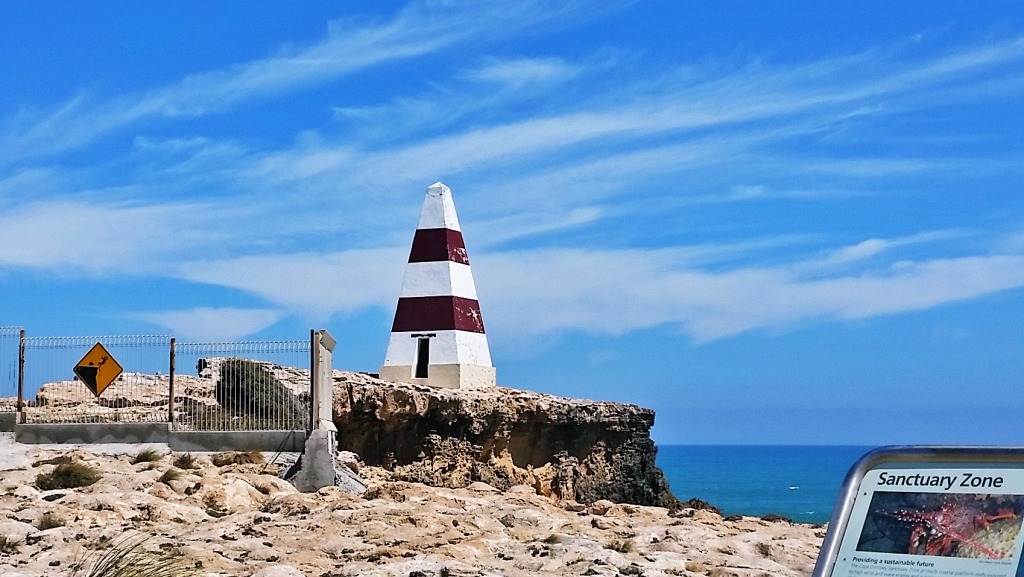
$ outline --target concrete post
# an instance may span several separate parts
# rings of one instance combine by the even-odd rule
[[[338,431],[333,423],[333,377],[332,354],[337,342],[327,330],[321,330],[316,333],[314,340],[316,345],[313,360],[313,393],[312,397],[313,409],[313,430],[326,429],[333,432]]]
[[[333,396],[332,353],[337,341],[325,330],[315,331],[313,337],[314,349],[312,357],[313,365],[311,369],[313,388],[311,397],[312,411],[312,431],[305,444],[300,471],[290,480],[302,492],[313,492],[325,486],[334,486],[336,482],[335,456],[337,452],[337,430],[333,422]]]

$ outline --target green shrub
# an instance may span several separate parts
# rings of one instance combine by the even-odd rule
[[[285,421],[302,420],[305,415],[305,407],[289,389],[279,381],[265,363],[241,358],[227,358],[220,364],[220,375],[215,388],[215,395],[218,403],[225,409],[237,415],[246,415],[262,418]]]
[[[58,465],[51,473],[40,473],[36,478],[36,486],[41,490],[68,489],[92,485],[102,477],[102,473],[97,469],[81,463],[72,462]]]

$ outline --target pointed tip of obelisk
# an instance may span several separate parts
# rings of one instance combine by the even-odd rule
[[[437,182],[428,187],[421,212],[418,229],[428,229],[443,228],[457,231],[461,231],[450,188],[441,182]]]

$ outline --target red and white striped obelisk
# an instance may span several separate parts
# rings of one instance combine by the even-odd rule
[[[428,188],[413,241],[394,320],[385,360],[380,372],[381,379],[396,382],[418,383],[447,388],[480,388],[496,386],[496,371],[492,365],[479,304],[466,250],[450,189],[439,181]]]

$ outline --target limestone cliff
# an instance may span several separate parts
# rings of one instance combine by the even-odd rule
[[[567,501],[590,503],[604,498],[615,502],[673,507],[677,504],[655,460],[657,450],[649,434],[654,421],[654,411],[634,405],[574,399],[500,387],[481,390],[438,389],[419,385],[388,383],[364,374],[334,371],[334,422],[338,429],[339,448],[357,453],[367,464],[388,467],[398,479],[457,489],[479,480],[503,490],[517,484],[531,484],[539,493]]]

